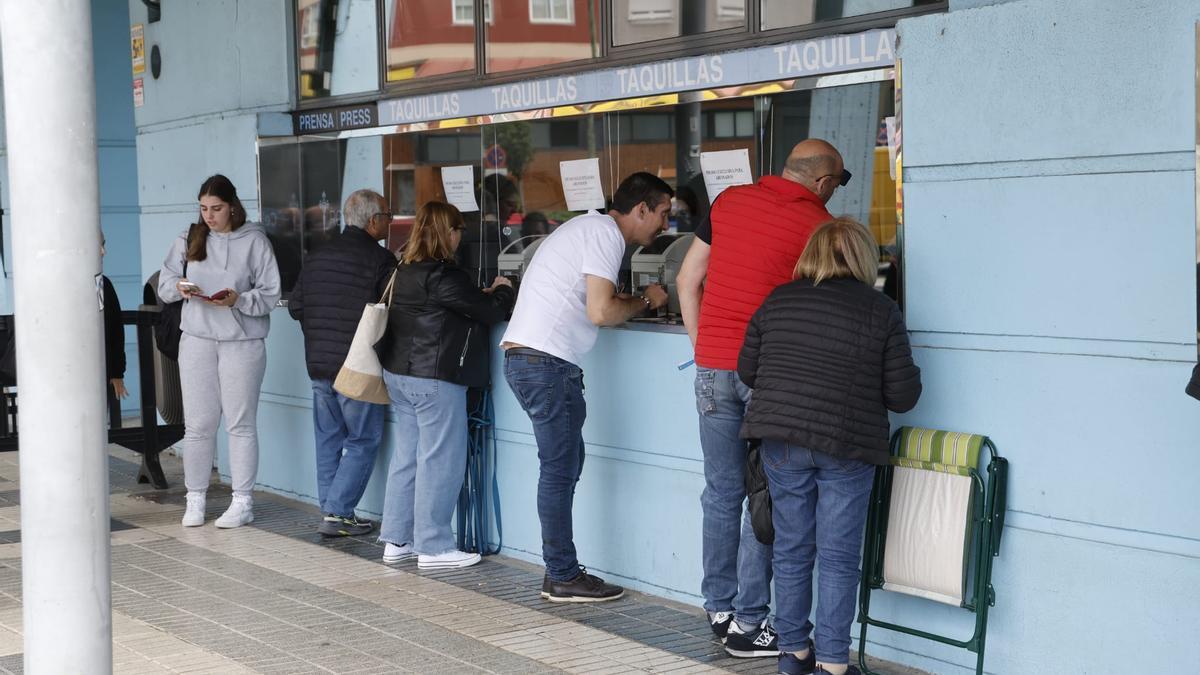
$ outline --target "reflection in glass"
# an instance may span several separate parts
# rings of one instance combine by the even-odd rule
[[[298,69],[298,91],[302,99],[366,92],[378,89],[377,20],[373,3],[364,0],[296,0],[296,41]]]
[[[745,0],[612,0],[611,28],[613,45],[618,46],[735,28],[746,28]]]
[[[417,207],[430,199],[446,199],[441,184],[441,167],[463,165],[474,167],[478,212],[466,214],[467,227],[459,260],[484,284],[496,274],[496,257],[504,247],[524,236],[549,233],[575,214],[567,209],[558,164],[570,160],[598,157],[602,186],[606,194],[631,173],[642,170],[663,178],[677,190],[670,222],[676,232],[693,231],[711,206],[700,164],[701,152],[747,149],[753,176],[780,172],[793,145],[811,136],[829,140],[838,148],[855,179],[837,191],[828,206],[832,214],[850,216],[868,225],[882,246],[881,283],[892,278],[893,293],[898,261],[896,191],[884,122],[895,110],[891,81],[809,91],[789,91],[769,96],[703,100],[700,93],[679,94],[677,104],[558,118],[540,118],[474,127],[446,128],[388,136],[385,142],[385,185],[391,211],[396,215],[388,248],[396,249],[403,244]]]
[[[540,67],[560,63],[595,58],[600,55],[599,40],[600,0],[527,0],[523,2],[505,2],[497,4],[495,16],[487,24],[487,72],[501,72]]]
[[[912,7],[934,3],[939,0],[759,0],[761,12],[761,26],[763,30],[804,25],[817,22],[826,21]]]
[[[385,5],[387,82],[397,82],[461,72],[471,72],[475,70],[474,31],[474,0],[388,0]],[[490,0],[485,4],[485,22],[492,21],[492,5]]]

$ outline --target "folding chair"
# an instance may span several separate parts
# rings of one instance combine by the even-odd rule
[[[877,471],[868,513],[859,606],[860,637],[859,662],[862,672],[870,674],[865,657],[868,627],[883,628],[966,649],[977,654],[976,674],[983,674],[988,609],[996,603],[991,578],[993,559],[998,555],[1006,505],[1007,460],[999,456],[993,443],[986,436],[903,426],[891,439],[891,463]],[[972,637],[962,640],[873,618],[869,612],[872,592],[880,590],[902,593],[960,607],[976,614]],[[986,448],[989,457],[984,465],[981,456]]]

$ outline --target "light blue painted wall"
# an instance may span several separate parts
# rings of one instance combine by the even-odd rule
[[[96,95],[96,127],[100,196],[100,225],[106,237],[108,253],[103,262],[103,272],[112,282],[124,310],[136,309],[141,302],[141,285],[138,222],[137,170],[135,151],[129,31],[129,18],[125,4],[94,0],[91,4],[93,49]],[[4,209],[4,271],[0,276],[0,314],[12,313],[12,285],[14,277],[11,240],[13,217],[9,200],[5,146],[7,141],[0,132],[0,207]],[[126,331],[127,368],[125,383],[131,395],[123,404],[124,414],[136,414],[139,396],[136,337],[133,328]],[[3,108],[0,102],[0,129],[2,133]]]
[[[989,433],[1011,462],[1008,529],[996,570],[997,603],[988,642],[989,672],[1021,672],[1054,663],[1065,672],[1113,672],[1113,653],[1136,645],[1138,669],[1168,672],[1200,666],[1200,620],[1191,591],[1200,577],[1200,529],[1193,506],[1200,410],[1181,392],[1196,356],[1195,199],[1195,27],[1200,5],[1186,1],[1115,3],[1043,0],[1005,3],[906,20],[898,25],[903,72],[908,322],[926,389],[918,408],[898,421]],[[966,654],[880,633],[872,652],[939,672],[965,672]],[[951,610],[908,598],[889,609],[939,625],[966,626]],[[1114,647],[1108,626],[1116,624],[1120,647]]]

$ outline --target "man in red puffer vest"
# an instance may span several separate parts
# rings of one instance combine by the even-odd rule
[[[765,176],[756,184],[727,188],[714,204],[707,221],[699,227],[677,278],[682,315],[695,350],[696,375],[695,388],[706,484],[701,498],[703,513],[703,580],[701,589],[713,632],[725,640],[727,653],[736,657],[765,657],[778,655],[778,639],[766,620],[769,612],[772,548],[758,543],[743,512],[747,443],[738,436],[751,391],[737,378],[737,362],[749,319],[773,289],[791,280],[793,269],[813,230],[833,218],[824,207],[837,188],[850,180],[839,152],[826,141],[810,138],[793,147],[781,176]]]

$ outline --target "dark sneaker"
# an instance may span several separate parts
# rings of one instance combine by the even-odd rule
[[[708,618],[710,622],[710,627],[716,637],[720,638],[722,642],[725,642],[728,630],[733,618],[733,612],[708,612]]]
[[[814,645],[810,639],[808,646],[808,655],[803,659],[797,658],[792,652],[784,652],[780,653],[778,665],[778,673],[781,675],[808,675],[816,672],[815,655]]]
[[[320,534],[331,537],[344,536],[356,536],[371,532],[375,524],[368,520],[359,520],[356,516],[346,517],[329,514],[324,517],[318,528]]]
[[[849,665],[844,675],[862,675],[861,670],[857,667],[853,665]],[[810,672],[819,673],[823,673],[828,674],[828,672],[822,668],[819,668],[814,671],[808,671]],[[781,669],[781,673],[783,672]]]
[[[778,642],[778,637],[774,630],[764,621],[761,626],[749,632],[744,632],[737,622],[733,621],[729,624],[725,645],[726,652],[731,656],[739,658],[773,657],[779,655]]]
[[[585,568],[581,567],[578,576],[568,581],[553,581],[548,576],[544,577],[543,586],[541,596],[552,602],[598,602],[615,600],[623,596],[624,591],[622,587],[606,583],[600,578],[587,573]]]

